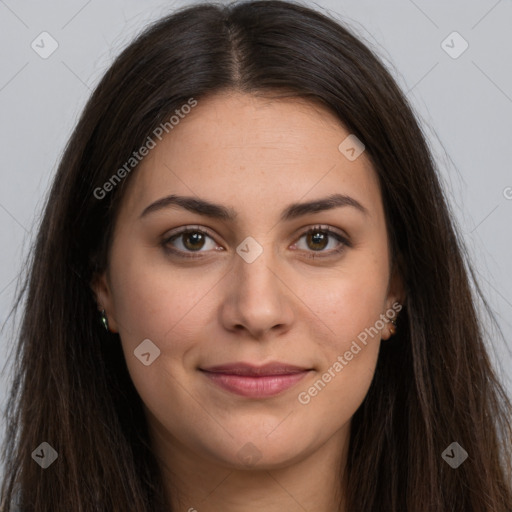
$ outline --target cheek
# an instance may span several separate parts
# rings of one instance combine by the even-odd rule
[[[310,288],[306,296],[309,304],[313,305],[319,323],[323,322],[329,328],[328,345],[332,350],[340,351],[345,349],[360,334],[375,326],[381,314],[385,312],[385,306],[387,295],[388,277],[387,258],[378,259],[374,257],[372,252],[367,256],[361,253],[356,255],[340,270],[316,283],[314,288]]]
[[[297,401],[303,412],[303,429],[313,428],[316,422],[316,418],[323,418],[322,427],[328,436],[349,422],[365,398],[373,378],[378,355],[378,347],[375,343],[373,347],[364,347],[360,344],[360,350],[357,354],[353,355],[350,361],[346,358],[345,352],[341,353],[338,359],[322,369],[309,383],[308,387],[304,387],[298,390]]]
[[[119,333],[129,373],[134,384],[142,400],[153,412],[166,410],[171,402],[177,401],[182,408],[187,406],[187,402],[179,402],[181,395],[180,390],[187,377],[187,353],[193,349],[212,310],[209,293],[219,280],[219,276],[213,277],[201,273],[178,270],[171,271],[169,266],[145,264],[133,254],[129,261],[120,259],[116,271],[112,276],[112,287],[115,291],[114,298],[114,306],[119,324]],[[135,354],[147,353],[138,349],[144,342],[149,348],[151,364],[145,365]],[[147,342],[148,338],[157,349]],[[153,359],[153,352],[158,355]]]
[[[120,325],[119,330],[124,343],[131,344],[146,338],[153,339],[163,345],[169,345],[168,341],[174,339],[179,332],[181,339],[186,339],[183,329],[193,329],[199,325],[198,317],[206,321],[206,310],[208,302],[208,293],[215,287],[220,276],[210,275],[190,269],[173,269],[169,264],[157,264],[145,260],[133,253],[128,261],[120,258],[116,274],[113,278],[114,302],[115,313]]]
[[[346,261],[346,265],[335,274],[327,277],[307,295],[309,304],[315,304],[315,318],[310,333],[310,339],[315,340],[318,365],[318,371],[314,380],[301,388],[298,401],[312,413],[325,414],[326,408],[330,408],[333,414],[332,421],[327,422],[331,427],[349,420],[364,399],[372,380],[379,352],[382,324],[379,320],[385,305],[388,282],[388,262],[386,258],[378,258],[374,256],[375,252],[361,252]]]
[[[376,265],[371,272],[350,272],[336,280],[336,284],[331,286],[327,292],[319,295],[315,298],[319,301],[318,324],[323,323],[329,327],[329,334],[325,336],[325,329],[317,331],[316,337],[311,330],[311,339],[315,340],[318,368],[315,378],[299,389],[297,400],[309,413],[307,417],[325,416],[327,409],[330,413],[323,426],[328,431],[338,428],[349,420],[361,404],[373,379],[379,351],[382,325],[378,324],[386,295],[387,280],[381,274]]]

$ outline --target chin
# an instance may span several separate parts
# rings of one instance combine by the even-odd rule
[[[263,432],[249,436],[234,436],[234,439],[229,441],[229,446],[224,446],[222,452],[219,452],[219,445],[211,446],[209,450],[211,456],[215,458],[218,462],[233,469],[244,470],[273,470],[283,468],[295,463],[309,454],[308,444],[304,444],[304,438],[302,438],[302,442],[283,431],[283,435],[275,439],[269,439],[268,434]],[[314,451],[313,446],[310,451]]]

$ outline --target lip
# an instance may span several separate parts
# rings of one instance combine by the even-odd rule
[[[199,369],[213,373],[223,373],[233,375],[251,376],[255,377],[264,376],[287,375],[310,370],[307,368],[288,364],[279,362],[273,362],[258,366],[250,363],[238,362],[221,365],[213,366]]]
[[[277,362],[279,363],[269,363],[261,366],[257,366],[246,363],[233,363],[205,368],[200,368],[200,370],[210,381],[223,389],[238,395],[253,398],[265,398],[275,396],[289,389],[302,379],[311,371],[311,369]]]

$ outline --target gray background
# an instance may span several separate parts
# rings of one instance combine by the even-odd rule
[[[512,238],[510,224],[512,213],[512,0],[450,1],[395,0],[386,2],[354,0],[320,1],[315,3],[344,21],[379,54],[412,102],[436,157],[452,208],[488,301],[496,313],[507,342],[492,341],[491,356],[512,396],[512,351]],[[0,225],[2,241],[0,255],[0,324],[4,323],[11,307],[21,262],[35,236],[35,222],[66,142],[91,91],[114,58],[147,23],[190,2],[115,0],[53,0],[44,2],[0,0],[0,139],[1,147],[0,176]],[[44,30],[58,42],[58,49],[46,59],[41,58],[30,45]],[[457,58],[453,58],[442,48],[442,42],[455,30],[469,43],[468,49]],[[0,370],[5,361],[12,342],[8,327],[0,339]],[[0,378],[0,407],[4,407],[10,373],[7,368]],[[452,53],[462,48],[460,41],[452,37],[446,43]]]

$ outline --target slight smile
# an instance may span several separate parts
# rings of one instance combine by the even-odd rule
[[[271,363],[261,366],[257,366],[246,363],[231,363],[228,364],[199,369],[209,380],[223,389],[242,396],[253,398],[266,398],[275,396],[289,389],[302,379],[313,369],[290,365],[283,363]]]

